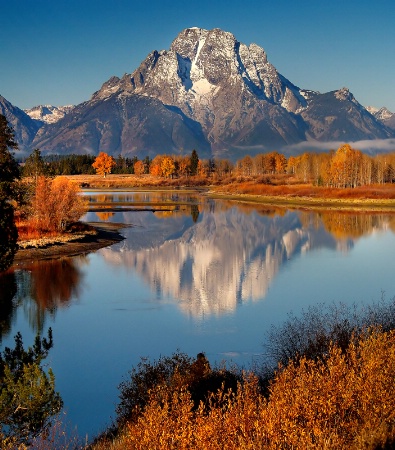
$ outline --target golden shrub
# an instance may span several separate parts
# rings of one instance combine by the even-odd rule
[[[122,438],[112,445],[108,443],[106,448],[114,450],[125,449],[151,450],[190,449],[221,450],[251,449],[378,449],[395,442],[395,332],[382,333],[376,330],[365,334],[352,342],[346,352],[333,345],[327,356],[317,361],[302,358],[297,362],[290,362],[286,368],[280,368],[270,387],[268,400],[261,393],[257,377],[252,374],[245,374],[236,394],[222,389],[210,396],[209,407],[202,404],[194,411],[190,393],[183,387],[178,391],[169,392],[165,386],[158,386],[150,392],[150,399],[145,409],[136,421],[128,424]]]

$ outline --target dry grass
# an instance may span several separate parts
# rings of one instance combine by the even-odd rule
[[[24,218],[17,214],[15,222],[18,230],[18,243],[20,244],[25,241],[30,241],[42,239],[52,239],[58,237],[60,233],[53,231],[41,232],[43,231],[38,230],[36,226],[34,221]]]
[[[127,174],[110,174],[104,177],[97,175],[82,175],[62,176],[83,188],[100,189],[119,189],[151,187],[156,188],[166,187],[173,188],[183,186],[192,187],[206,186],[210,184],[210,179],[199,177],[184,177],[172,179],[149,175],[140,175],[142,176]]]
[[[83,238],[89,234],[95,234],[98,232],[90,227],[83,224],[75,224],[69,232],[63,233],[56,231],[43,231],[37,228],[35,221],[24,218],[17,214],[15,222],[18,230],[18,244],[21,249],[46,247],[47,246],[55,244],[75,241]]]
[[[247,181],[234,182],[227,184],[222,184],[215,188],[216,192],[221,192],[225,193],[271,196],[305,197],[327,199],[395,199],[395,184],[375,185],[353,188],[345,188],[345,189],[314,186],[311,184],[296,184],[291,180],[291,184],[266,184],[258,182],[255,180],[245,180]]]
[[[302,183],[290,175],[281,175],[250,177],[231,177],[223,178],[185,177],[173,179],[168,179],[151,175],[144,175],[140,176],[134,175],[110,174],[106,178],[96,175],[84,175],[62,176],[84,188],[101,189],[168,188],[185,187],[206,187],[210,186],[213,192],[228,195],[244,195],[274,197],[284,197],[292,199],[308,198],[318,200],[337,200],[342,201],[347,200],[354,201],[359,200],[363,201],[370,200],[395,200],[395,184],[387,184],[373,185],[354,188],[331,188],[316,186],[310,183]]]

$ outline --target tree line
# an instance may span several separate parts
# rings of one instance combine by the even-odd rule
[[[353,148],[348,144],[344,144],[336,150],[320,153],[306,152],[300,155],[287,157],[281,153],[274,151],[254,156],[247,155],[233,163],[228,159],[200,159],[196,150],[185,156],[162,154],[156,156],[152,159],[148,156],[142,159],[125,157],[121,155],[115,158],[102,152],[97,157],[90,155],[68,155],[62,156],[54,155],[41,158],[46,166],[47,173],[53,175],[70,175],[99,173],[103,175],[108,173],[119,174],[133,174],[140,176],[146,174],[166,178],[177,178],[193,176],[198,176],[204,178],[223,178],[235,176],[254,177],[280,175],[287,175],[302,183],[312,183],[318,186],[345,188],[376,184],[395,183],[395,152],[371,156]],[[31,175],[33,166],[37,166],[32,156],[40,150],[35,150],[24,163],[23,171],[24,175]]]

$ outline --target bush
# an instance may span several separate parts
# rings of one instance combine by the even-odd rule
[[[120,383],[120,402],[116,409],[118,425],[122,425],[129,421],[134,421],[141,415],[149,400],[152,390],[160,387],[171,393],[177,393],[184,389],[190,392],[194,410],[198,408],[201,402],[205,404],[211,393],[222,389],[236,391],[240,377],[234,373],[225,369],[211,369],[210,364],[203,353],[199,353],[195,361],[185,354],[178,352],[169,357],[163,357],[151,364],[147,359],[142,359],[138,366],[130,371],[130,379]]]
[[[252,374],[245,374],[238,384],[236,393],[222,388],[208,395],[205,406],[202,402],[196,409],[190,392],[184,385],[177,390],[170,389],[165,385],[159,384],[151,388],[144,409],[135,420],[127,423],[122,434],[115,439],[102,442],[92,448],[112,450],[129,449],[165,450],[180,449],[229,450],[265,448],[269,450],[281,449],[374,450],[395,448],[395,332],[384,333],[376,329],[369,329],[351,342],[346,350],[336,345],[330,346],[326,356],[317,360],[301,357],[276,374],[270,385],[268,400],[261,394],[257,378]]]
[[[76,221],[87,211],[87,203],[80,195],[79,187],[65,178],[58,178],[54,180],[40,176],[37,181],[36,187],[31,206],[31,214],[36,224],[37,229],[44,231],[64,231],[69,223]]]
[[[380,301],[365,307],[350,306],[334,303],[329,305],[321,304],[310,306],[307,310],[303,311],[300,317],[290,314],[287,321],[278,327],[273,326],[267,336],[264,346],[264,351],[268,363],[275,367],[279,363],[285,366],[291,360],[296,360],[302,357],[316,360],[328,354],[330,346],[335,344],[343,351],[348,348],[352,336],[360,334],[365,329],[369,327],[380,327],[384,331],[395,329],[395,298],[386,302],[384,295]]]

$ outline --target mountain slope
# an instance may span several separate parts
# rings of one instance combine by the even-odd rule
[[[337,91],[334,91],[323,94],[312,95],[308,102],[308,107],[300,113],[309,127],[309,136],[320,141],[354,141],[366,139],[383,139],[391,137],[393,134],[378,120],[366,111],[366,108],[359,104],[347,88],[343,88]]]
[[[116,155],[121,154],[127,156],[137,155],[138,157],[153,156],[158,153],[179,153],[181,149],[189,149],[191,145],[200,147],[203,156],[209,156],[210,152],[209,143],[205,141],[200,125],[173,108],[166,108],[162,103],[155,99],[138,95],[113,94],[104,101],[92,101],[84,103],[75,107],[72,112],[56,123],[43,127],[37,134],[34,143],[48,153],[87,153],[96,154],[101,151]]]
[[[29,150],[32,142],[38,130],[41,126],[41,123],[32,119],[22,110],[11,104],[10,102],[0,95],[0,114],[4,115],[14,130],[16,142],[18,142],[19,150],[24,151]]]

